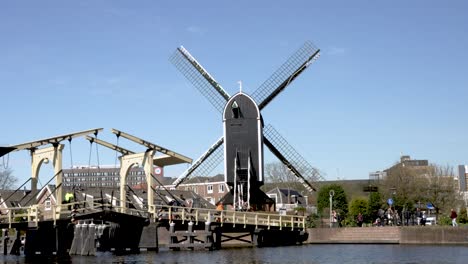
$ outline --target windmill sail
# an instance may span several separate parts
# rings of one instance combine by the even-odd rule
[[[310,42],[305,42],[301,48],[299,49],[277,70],[251,95],[258,104],[260,111],[269,103],[283,90],[312,63],[312,61],[318,58],[320,50]]]
[[[323,179],[318,170],[311,166],[286,140],[270,125],[269,125],[264,128],[264,143],[272,152],[299,180],[306,188],[309,192],[316,191],[316,187],[310,183],[310,181],[317,182],[323,180]]]
[[[173,184],[175,189],[185,180],[192,175],[199,176],[206,176],[217,166],[222,162],[223,158],[223,148],[220,147],[223,145],[224,139],[222,136],[218,141],[209,148],[200,158],[195,161],[191,167],[186,170],[183,174],[179,176]]]
[[[229,94],[225,91],[217,81],[205,70],[196,60],[185,48],[181,46],[174,53],[169,59],[182,74],[198,89],[221,114],[227,101],[230,97]]]

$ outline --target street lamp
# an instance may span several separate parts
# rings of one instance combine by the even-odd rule
[[[330,215],[330,228],[332,228],[332,222],[333,218],[332,209],[332,205],[333,197],[335,193],[334,190],[330,190],[329,193],[329,199]]]

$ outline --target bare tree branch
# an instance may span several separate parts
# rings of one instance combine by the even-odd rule
[[[1,190],[12,189],[15,184],[16,184],[17,180],[17,179],[14,175],[13,177],[13,173],[11,169],[0,169],[0,188]]]

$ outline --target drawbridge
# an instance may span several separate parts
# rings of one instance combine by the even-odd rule
[[[97,135],[103,128],[97,128],[1,148],[3,152],[27,150],[31,153],[31,177],[8,196],[0,198],[0,228],[13,231],[4,233],[1,244],[4,254],[20,254],[23,246],[25,255],[95,255],[97,250],[122,252],[140,252],[142,236],[149,235],[144,230],[149,226],[154,226],[156,231],[150,234],[155,237],[154,244],[144,247],[155,249],[162,243],[175,250],[186,248],[190,249],[199,248],[215,249],[221,248],[223,244],[233,240],[258,245],[274,244],[276,234],[286,234],[292,244],[304,241],[306,218],[302,216],[287,216],[274,213],[247,212],[178,206],[154,203],[154,194],[164,186],[158,186],[157,178],[153,174],[153,166],[166,166],[183,163],[192,163],[191,159],[168,149],[116,129],[111,130],[118,137],[123,137],[145,147],[146,151],[137,153],[98,139]],[[120,164],[120,186],[118,195],[105,196],[79,200],[75,193],[75,200],[67,201],[62,186],[62,153],[65,146],[61,142],[66,140],[70,142],[77,137],[84,137],[91,142],[113,149],[122,154],[119,158]],[[140,208],[132,207],[127,197],[126,180],[129,169],[134,166],[143,166],[147,183],[145,207]],[[55,180],[55,186],[45,198],[37,199],[40,192],[37,187],[40,165],[52,161],[54,176],[45,185]],[[30,200],[21,205],[12,203],[12,197],[22,189],[30,181],[32,190],[26,197]],[[169,241],[157,236],[164,230],[169,231]],[[52,204],[43,203],[46,200],[54,200]]]

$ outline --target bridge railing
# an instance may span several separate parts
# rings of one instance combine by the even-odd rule
[[[152,215],[154,221],[161,220],[175,220],[199,222],[216,222],[221,225],[226,224],[250,226],[271,228],[272,227],[280,229],[286,228],[297,229],[305,229],[305,216],[291,215],[281,215],[277,213],[257,212],[250,212],[227,210],[218,211],[214,209],[194,208],[175,206],[156,205],[148,211],[157,213]],[[120,212],[124,210],[128,214],[149,217],[150,215],[147,210],[125,208],[97,199],[58,205],[46,206],[43,204],[26,207],[19,207],[4,209],[0,209],[0,224],[8,224],[10,228],[12,224],[23,222],[28,222],[37,226],[38,221],[51,220],[55,222],[60,219],[68,218],[77,215],[101,211],[105,209]]]
[[[96,212],[104,210],[112,210],[121,212],[124,208],[115,205],[105,201],[103,203],[102,199],[95,199],[93,200],[89,200],[58,205],[48,205],[42,204],[32,205],[28,207],[10,207],[6,209],[0,209],[0,224],[7,224],[11,229],[11,225],[23,222],[27,222],[37,226],[38,221],[50,220],[54,221],[54,225],[58,219],[71,218],[74,216],[78,216],[83,214]],[[130,208],[125,208],[125,213],[132,215],[136,215],[144,217],[148,217],[149,213],[145,210]]]
[[[194,208],[175,206],[166,206],[156,205],[155,208],[156,213],[154,216],[155,220],[175,220],[199,222],[217,222],[221,225],[225,224],[242,225],[254,225],[256,228],[261,227],[265,227],[268,229],[275,227],[281,229],[285,228],[298,229],[305,229],[306,216],[290,215],[281,215],[277,213],[240,211],[228,210],[221,210],[198,208]]]
[[[37,206],[35,207],[25,207],[27,208],[20,207],[16,207],[5,209],[1,209],[0,212],[0,224],[8,224],[9,228],[11,228],[11,225],[15,223],[26,222],[36,222],[40,219],[37,218]]]

